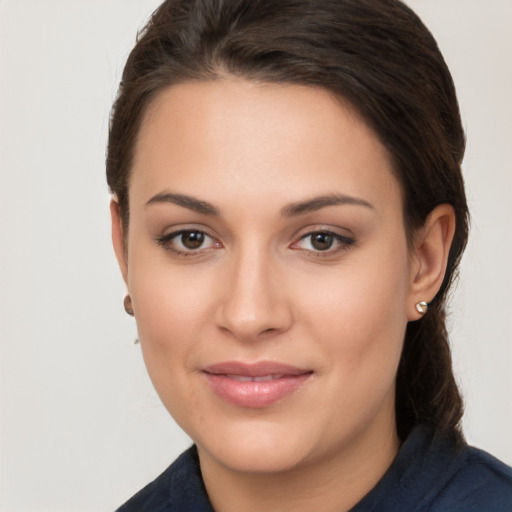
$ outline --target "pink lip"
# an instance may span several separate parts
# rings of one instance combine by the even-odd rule
[[[314,372],[308,370],[270,361],[264,361],[253,364],[248,364],[234,361],[232,362],[225,362],[209,366],[203,369],[205,375],[214,392],[221,398],[229,403],[243,407],[254,408],[262,408],[268,406],[298,390]]]

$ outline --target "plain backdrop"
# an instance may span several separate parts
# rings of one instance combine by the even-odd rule
[[[111,250],[107,187],[104,178],[104,156],[109,110],[125,60],[138,30],[160,1],[153,0],[0,0],[0,504],[1,512],[67,512],[112,510],[162,471],[190,442],[162,407],[145,373],[139,346],[134,346],[135,324],[123,311],[124,287]],[[460,283],[453,297],[450,320],[455,368],[466,399],[465,430],[468,440],[512,464],[512,238],[510,231],[512,224],[512,0],[408,0],[435,34],[456,80],[468,141],[464,168],[473,220],[470,243],[464,260]]]

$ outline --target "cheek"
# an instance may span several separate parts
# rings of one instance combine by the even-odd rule
[[[167,344],[171,341],[170,334],[175,332],[174,340],[180,339],[186,325],[190,331],[203,318],[202,311],[207,305],[205,300],[207,296],[203,291],[209,286],[208,279],[208,273],[192,265],[185,264],[180,265],[170,261],[170,257],[163,248],[155,247],[155,242],[143,240],[144,236],[142,233],[131,245],[129,255],[128,284],[132,297],[141,339],[143,339],[145,331],[151,334],[148,338],[151,342]]]
[[[395,386],[396,374],[402,348],[406,322],[406,316],[394,306],[396,295],[391,301],[391,291],[381,283],[377,285],[369,279],[366,283],[359,282],[346,294],[339,293],[337,299],[340,306],[336,308],[330,306],[330,316],[325,308],[323,318],[318,311],[316,317],[324,320],[324,327],[323,348],[326,364],[324,368],[326,379],[325,391],[314,406],[317,414],[324,414],[328,410],[327,429],[335,438],[338,432],[348,432],[356,435],[370,425],[381,424],[387,418],[394,422]],[[395,287],[395,293],[402,293],[399,287]],[[331,304],[335,304],[335,297],[331,297]]]
[[[323,289],[307,286],[309,305],[305,316],[306,328],[315,333],[319,344],[323,345],[323,349],[329,356],[328,371],[334,375],[333,385],[341,389],[352,389],[354,394],[347,393],[343,395],[348,401],[375,396],[376,400],[380,399],[393,385],[402,348],[407,320],[408,275],[407,250],[384,249],[380,250],[370,258],[358,260],[358,265],[347,266],[332,275]]]
[[[141,342],[142,353],[148,374],[159,397],[172,416],[180,423],[183,418],[194,417],[200,410],[199,406],[200,398],[196,394],[196,390],[187,384],[193,368],[193,355],[198,348],[204,321],[206,308],[202,302],[203,296],[188,281],[172,275],[157,266],[145,266],[144,272],[133,274],[132,286],[138,331]]]
[[[152,250],[135,249],[131,256],[129,272],[129,287],[135,310],[139,335],[144,358],[148,372],[158,392],[165,392],[166,388],[172,388],[171,384],[181,377],[181,369],[189,370],[191,363],[190,355],[198,344],[205,328],[211,307],[208,299],[209,295],[205,291],[210,286],[206,275],[199,275],[198,270],[186,265],[180,266],[170,265],[165,254],[155,254]]]
[[[300,294],[308,304],[302,309],[309,310],[310,320],[319,319],[319,324],[324,324],[326,329],[334,324],[340,329],[352,333],[351,337],[346,340],[355,339],[371,332],[383,333],[393,330],[396,324],[403,325],[407,320],[407,302],[409,283],[409,277],[407,251],[405,247],[396,249],[380,244],[378,250],[355,254],[353,259],[347,260],[347,264],[333,269],[323,275],[311,274],[307,280],[301,279],[304,284]]]

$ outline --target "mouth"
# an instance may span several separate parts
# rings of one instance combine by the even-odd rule
[[[203,368],[203,373],[215,394],[228,403],[241,407],[252,408],[262,408],[267,407],[291,395],[303,387],[313,374],[312,370],[300,368],[269,361],[265,361],[254,364],[249,364],[238,362],[225,362]]]
[[[230,374],[226,374],[225,377],[232,379],[242,382],[262,382],[280,379],[286,376],[282,374],[276,375],[267,375],[258,377],[254,377],[242,375]]]

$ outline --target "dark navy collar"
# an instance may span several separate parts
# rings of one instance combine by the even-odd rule
[[[411,433],[402,446],[391,466],[377,484],[356,506],[352,508],[350,512],[366,512],[405,511],[422,510],[422,503],[431,502],[442,486],[464,466],[467,456],[467,445],[454,437],[434,434],[432,430],[426,427],[417,427]]]
[[[391,466],[374,488],[353,508],[350,512],[503,512],[512,509],[512,469],[485,452],[468,446],[454,437],[440,435],[425,427],[417,427],[411,433],[402,446]],[[209,502],[202,478],[197,451],[195,445],[181,455],[166,471],[127,502],[116,512],[214,512]]]

